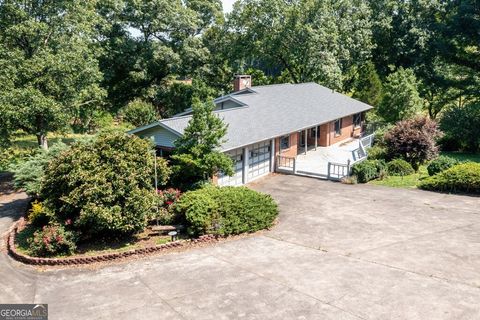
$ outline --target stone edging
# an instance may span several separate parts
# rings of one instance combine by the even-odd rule
[[[15,241],[16,236],[19,229],[24,227],[26,223],[25,219],[22,217],[14,225],[8,235],[7,242],[8,253],[14,258],[19,261],[27,264],[34,265],[62,266],[69,265],[83,265],[101,262],[105,262],[117,260],[133,256],[147,255],[167,250],[173,248],[179,248],[194,244],[215,242],[219,240],[219,237],[214,235],[204,235],[195,239],[179,240],[163,244],[144,248],[129,250],[124,252],[103,254],[95,256],[88,256],[64,258],[48,258],[32,257],[17,251]]]

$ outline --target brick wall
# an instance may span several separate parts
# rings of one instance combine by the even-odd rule
[[[285,156],[296,157],[297,153],[298,143],[298,134],[299,133],[295,132],[290,134],[290,144],[289,148],[281,150],[281,155]],[[280,139],[280,137],[276,137],[278,138],[275,138],[275,156],[279,155]]]

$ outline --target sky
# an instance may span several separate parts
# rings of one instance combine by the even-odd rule
[[[223,11],[226,13],[231,11],[232,9],[232,7],[233,3],[237,0],[222,0],[223,6]]]

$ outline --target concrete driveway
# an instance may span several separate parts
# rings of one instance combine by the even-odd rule
[[[280,204],[281,212],[279,224],[264,235],[223,243],[218,245],[95,269],[40,271],[18,264],[3,254],[0,258],[0,302],[49,303],[50,319],[256,319],[480,319],[480,198],[439,194],[413,190],[403,190],[364,185],[349,185],[293,176],[273,176],[255,184],[253,188],[272,194]]]

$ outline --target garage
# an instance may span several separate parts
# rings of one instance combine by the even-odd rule
[[[269,140],[249,146],[249,160],[248,177],[248,181],[251,181],[266,174],[270,173],[271,150],[271,146]]]
[[[230,156],[234,164],[234,170],[235,172],[233,176],[224,175],[223,173],[220,173],[218,179],[218,184],[221,186],[237,186],[243,184],[243,149],[239,148],[241,149],[236,149],[225,153]]]

